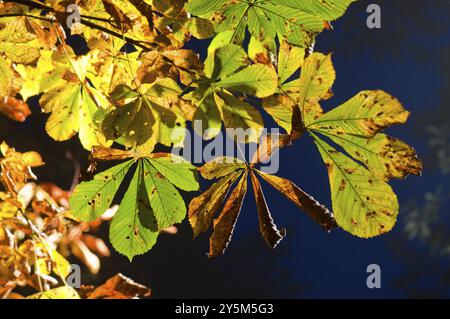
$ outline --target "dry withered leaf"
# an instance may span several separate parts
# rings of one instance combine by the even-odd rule
[[[299,208],[306,212],[308,216],[320,225],[326,230],[330,230],[337,226],[332,213],[311,196],[306,193],[292,182],[286,179],[264,173],[257,170],[255,171],[267,182],[291,201]]]
[[[235,172],[213,184],[210,188],[192,200],[189,205],[188,216],[193,231],[194,239],[201,232],[208,230],[214,215],[219,208],[227,194],[232,184],[233,184],[240,174],[239,172]]]
[[[271,157],[271,156],[290,143],[290,136],[287,134],[267,134],[262,136],[262,139],[257,149],[252,158],[251,163],[252,166],[259,163],[266,163]]]
[[[24,122],[29,115],[31,115],[31,111],[27,103],[23,101],[13,97],[9,96],[0,97],[0,113],[2,113],[11,119],[20,122]]]
[[[26,183],[28,179],[36,179],[30,168],[38,167],[44,165],[42,158],[39,153],[32,151],[22,153],[14,150],[16,149],[9,147],[4,141],[0,146],[1,155],[4,157],[0,159],[0,163],[1,173],[0,178],[7,191],[13,194],[17,194]]]
[[[279,230],[278,229],[273,220],[265,199],[260,183],[254,172],[251,172],[251,178],[258,214],[259,223],[260,231],[270,248],[275,248],[281,240],[285,237],[286,233],[285,227]]]
[[[135,299],[139,298],[150,297],[151,293],[151,289],[143,285],[137,283],[120,273],[109,279],[103,284],[95,288],[91,287],[84,287],[80,292],[81,295],[88,299]]]
[[[121,160],[133,157],[133,153],[131,151],[127,151],[100,146],[94,146],[91,151],[90,158],[90,160],[95,161],[104,161]]]
[[[237,221],[247,189],[247,171],[242,176],[237,185],[228,198],[220,215],[214,220],[213,225],[214,228],[212,236],[210,238],[210,251],[207,257],[215,257],[224,253],[231,239],[235,225]]]

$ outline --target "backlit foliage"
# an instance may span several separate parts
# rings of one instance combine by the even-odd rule
[[[72,247],[71,241],[41,242],[47,228],[39,229],[32,226],[43,212],[33,206],[39,193],[39,203],[47,206],[44,219],[57,218],[63,238],[68,232],[65,219],[74,227],[98,221],[115,201],[120,205],[110,224],[110,242],[116,250],[130,259],[151,249],[162,231],[188,218],[195,236],[212,228],[209,257],[221,255],[228,246],[247,191],[251,185],[256,202],[260,232],[270,248],[274,248],[286,234],[286,228],[277,228],[259,182],[263,180],[305,212],[327,232],[338,226],[356,236],[366,238],[379,235],[393,229],[399,208],[397,198],[388,183],[390,179],[421,174],[422,165],[414,150],[401,140],[382,133],[389,126],[406,123],[409,114],[397,99],[382,91],[364,91],[326,113],[319,103],[332,97],[332,86],[336,78],[331,56],[313,51],[315,37],[343,15],[354,0],[64,0],[0,2],[0,112],[17,121],[24,121],[31,112],[26,103],[29,97],[38,96],[42,111],[49,114],[45,130],[55,141],[64,141],[77,136],[85,149],[91,152],[90,161],[93,168],[98,161],[121,161],[110,168],[80,182],[64,205],[56,204],[46,189],[34,184],[32,193],[25,202],[20,194],[33,176],[29,168],[44,165],[41,156],[35,152],[18,153],[3,143],[2,182],[6,190],[0,197],[0,240],[6,252],[5,269],[25,258],[28,268],[22,270],[24,276],[10,281],[15,285],[29,284],[39,289],[37,280],[48,282],[54,274],[64,282],[67,262],[59,252],[59,246]],[[240,143],[259,143],[258,150],[249,162],[229,157],[220,157],[197,168],[179,157],[157,151],[158,147],[183,147],[184,134],[173,140],[174,129],[189,127],[191,122],[202,121],[202,130],[195,132],[210,141],[224,128],[261,130],[265,127],[263,113],[271,117],[286,133],[263,136],[255,132]],[[280,149],[308,135],[317,147],[328,171],[332,200],[332,212],[288,179],[262,172],[257,167]],[[186,45],[193,39],[210,41],[205,61]],[[64,287],[33,296],[42,299],[52,294],[79,297],[80,293]],[[214,184],[185,204],[186,192],[199,191],[199,176]],[[78,35],[87,46],[81,55],[67,42],[70,35]],[[75,22],[67,7],[76,3],[82,18]],[[16,230],[26,235],[13,245],[7,241],[18,240]],[[119,188],[126,189],[121,197]]]

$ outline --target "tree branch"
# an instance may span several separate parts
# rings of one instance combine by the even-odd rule
[[[99,25],[85,19],[101,20],[99,18],[83,15],[83,18],[80,19],[80,23],[88,27],[104,32],[121,39],[124,39],[128,42],[142,49],[147,50],[152,50],[156,45],[150,43],[146,43],[151,46],[144,45],[141,41],[135,40],[131,38],[124,36],[118,32]],[[31,8],[44,10],[49,12],[67,15],[67,12],[58,12],[53,8],[46,5],[42,3],[31,0],[3,0],[3,2],[8,3],[13,3],[25,5]],[[43,20],[52,21],[51,19],[47,18],[28,15],[24,13],[15,15],[16,16],[28,16],[34,18]]]
[[[99,25],[88,20],[89,19],[101,21],[99,18],[83,15],[81,19],[80,18],[80,23],[88,27],[104,32],[120,39],[123,39],[127,42],[135,46],[147,51],[153,50],[158,48],[158,45],[153,43],[139,41],[123,35],[123,34]],[[4,3],[14,3],[28,6],[34,9],[39,9],[50,12],[56,14],[61,14],[65,16],[69,13],[65,12],[60,12],[51,7],[39,2],[32,0],[3,0]],[[40,17],[31,15],[28,15],[25,13],[21,14],[17,14],[16,16],[29,16],[30,18],[34,18],[54,22],[51,18]],[[153,17],[153,12],[148,5],[144,10],[146,14],[150,15],[150,11]],[[173,65],[175,65],[174,61],[164,56],[164,60]],[[192,71],[182,67],[178,66],[178,68],[188,73],[192,74]],[[130,0],[131,3],[136,6],[139,5],[137,1]],[[149,15],[147,18],[151,18]]]

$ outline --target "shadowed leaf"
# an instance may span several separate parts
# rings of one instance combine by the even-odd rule
[[[306,193],[293,183],[286,179],[256,171],[262,178],[302,210],[313,220],[326,230],[330,230],[337,226],[332,213],[323,205],[322,205],[311,196]]]
[[[247,190],[247,173],[244,173],[240,179],[235,189],[231,193],[225,204],[223,209],[219,216],[213,221],[213,232],[210,238],[210,249],[208,257],[215,257],[224,253],[227,248],[232,236],[234,228],[238,218]]]
[[[265,199],[261,186],[259,181],[253,172],[251,174],[251,178],[258,214],[260,231],[269,247],[274,249],[286,235],[286,231],[284,227],[279,231],[276,225],[275,225]]]

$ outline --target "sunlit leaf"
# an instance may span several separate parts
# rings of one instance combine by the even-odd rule
[[[103,214],[111,204],[114,196],[128,171],[133,163],[134,161],[130,160],[113,167],[96,175],[92,181],[84,182],[80,183],[75,189],[70,199],[70,204],[73,214],[82,220],[91,221]]]
[[[392,229],[396,221],[399,207],[397,197],[390,186],[381,179],[375,176],[369,171],[359,164],[341,153],[318,137],[313,135],[317,146],[324,161],[327,167],[330,183],[334,216],[338,225],[355,236],[366,238],[373,237],[385,233]]]
[[[354,0],[333,1],[331,0],[323,1],[315,0],[306,2],[302,0],[298,0],[286,2],[281,0],[267,1],[260,0],[254,1],[210,0],[189,0],[187,9],[191,14],[205,18],[209,18],[215,25],[217,32],[239,29],[242,26],[247,26],[251,35],[259,40],[272,39],[277,35],[285,38],[290,42],[294,44],[306,47],[311,44],[315,36],[323,30],[325,21],[331,21],[340,17]]]

